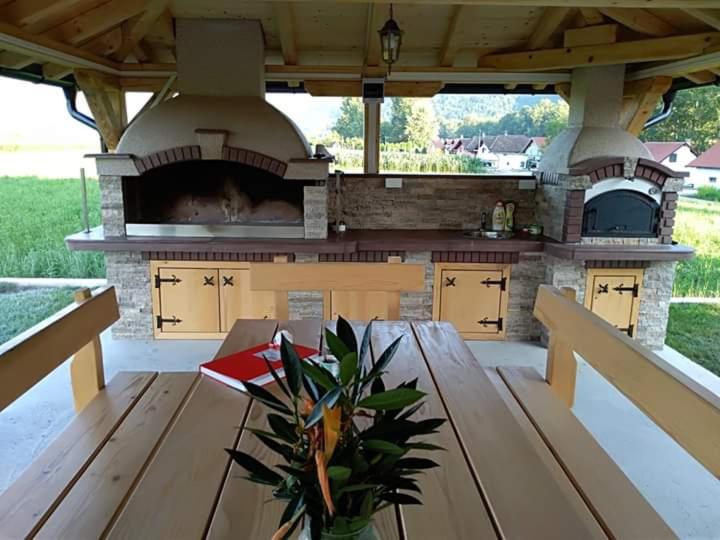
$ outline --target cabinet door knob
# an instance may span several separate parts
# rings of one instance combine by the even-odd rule
[[[223,286],[234,286],[234,281],[233,283],[234,276],[222,276],[223,282]]]
[[[454,286],[452,287],[456,286],[455,280],[456,282],[456,277],[446,277],[446,281],[445,286],[447,287]]]
[[[215,285],[214,280],[214,276],[203,276],[204,282],[203,281],[203,286],[210,286],[214,287]]]

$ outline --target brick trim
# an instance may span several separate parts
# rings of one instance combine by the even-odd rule
[[[580,242],[582,235],[582,228],[585,200],[585,190],[568,190],[566,194],[562,236],[563,242]]]
[[[193,252],[171,251],[150,251],[141,253],[144,260],[167,260],[190,261],[212,261],[245,262],[273,262],[275,256],[287,256],[290,263],[295,261],[295,253],[243,253],[221,252]]]
[[[661,244],[671,244],[675,220],[677,206],[679,197],[678,193],[672,192],[663,192],[661,201],[659,221],[659,240]]]
[[[585,160],[573,166],[570,172],[574,175],[587,175],[593,184],[609,178],[625,178],[625,160],[621,157],[600,157]],[[633,175],[636,178],[644,179],[654,183],[662,188],[669,177],[678,178],[687,176],[687,173],[677,172],[672,170],[657,162],[648,159],[640,158],[637,162]]]
[[[584,262],[586,268],[613,269],[647,268],[650,263],[646,261],[618,260],[612,261],[592,260],[588,260]]]
[[[135,165],[139,173],[142,174],[152,169],[177,162],[192,160],[197,160],[201,159],[201,153],[200,146],[196,145],[189,145],[160,151],[141,157],[134,157]]]
[[[321,253],[318,257],[319,262],[357,262],[380,263],[386,263],[388,258],[392,256],[398,256],[405,260],[405,251],[356,251],[358,252],[346,253]]]
[[[432,251],[431,262],[436,263],[490,263],[511,264],[519,262],[519,253],[515,252],[456,252]]]
[[[288,166],[287,163],[261,153],[246,149],[227,146],[223,146],[222,151],[222,159],[224,160],[237,162],[246,165],[265,170],[278,176],[284,176]]]

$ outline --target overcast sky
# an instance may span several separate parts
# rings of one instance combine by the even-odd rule
[[[41,84],[36,84],[0,77],[0,144],[67,144],[93,147],[98,145],[98,137],[94,131],[72,119],[66,111],[64,96],[61,89]],[[306,94],[268,94],[268,100],[292,118],[309,138],[321,134],[332,125],[339,103],[339,98],[312,98]],[[142,105],[150,94],[129,94],[127,98],[129,113],[131,117]],[[80,110],[89,113],[81,96],[78,102]]]

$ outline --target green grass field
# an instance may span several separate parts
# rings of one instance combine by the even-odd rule
[[[87,252],[69,252],[64,243],[64,236],[83,230],[80,179],[39,179],[35,177],[14,178],[0,177],[0,244],[2,248],[0,255],[0,277],[67,277],[90,278],[105,277],[104,259],[101,253]],[[91,226],[100,225],[100,214],[99,191],[97,180],[88,180],[88,199]]]
[[[58,311],[73,301],[73,288],[22,288],[12,285],[0,284],[0,304],[3,308],[0,312],[0,343],[3,343]]]
[[[691,245],[696,251],[696,257],[692,260],[679,263],[674,288],[674,296],[720,297],[720,202],[714,202],[682,198],[680,201],[674,234],[674,240],[681,244]]]
[[[666,342],[670,346],[702,366],[720,376],[720,305],[682,304],[673,304],[670,308],[670,317]]]

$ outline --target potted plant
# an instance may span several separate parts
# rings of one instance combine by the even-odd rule
[[[407,456],[412,450],[442,450],[438,446],[416,439],[436,432],[446,419],[436,418],[413,421],[412,417],[422,405],[423,391],[416,389],[417,379],[386,390],[382,377],[399,346],[402,336],[396,340],[371,363],[369,349],[372,324],[368,324],[359,348],[352,327],[341,317],[337,323],[337,334],[326,329],[326,346],[337,360],[330,365],[300,360],[291,343],[282,338],[281,355],[286,378],[282,381],[267,362],[279,389],[274,393],[251,383],[244,383],[251,396],[274,411],[267,416],[268,430],[248,429],[265,445],[282,457],[282,463],[273,470],[246,453],[230,449],[226,450],[236,463],[246,470],[250,481],[272,486],[274,498],[284,501],[286,505],[273,540],[285,539],[302,523],[302,537],[313,540],[342,538],[363,540],[378,538],[373,526],[373,515],[393,504],[422,504],[417,497],[406,492],[421,493],[415,477],[424,470],[438,466],[432,459]]]

